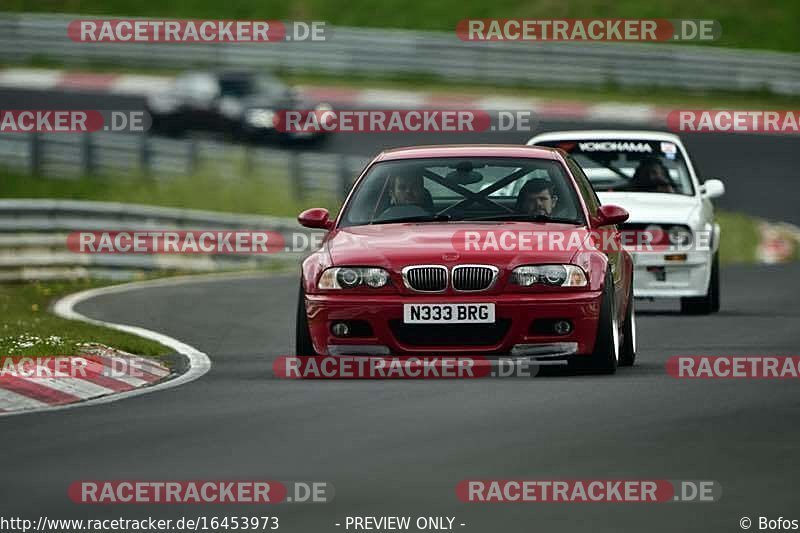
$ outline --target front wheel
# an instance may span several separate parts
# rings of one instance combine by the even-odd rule
[[[302,281],[298,293],[298,299],[296,315],[296,328],[295,355],[300,356],[315,356],[317,355],[313,348],[305,305],[305,296]]]
[[[702,314],[708,314],[719,311],[720,305],[719,266],[719,252],[714,254],[712,261],[711,274],[707,291],[705,295],[700,297],[691,297],[681,298],[681,313],[697,315]]]
[[[636,355],[636,318],[634,305],[633,286],[632,281],[629,290],[626,315],[622,330],[622,341],[619,358],[619,366],[633,366]]]
[[[185,135],[186,131],[179,116],[171,114],[164,114],[162,115],[151,112],[151,121],[150,133],[157,135],[161,135],[172,138],[179,138]]]
[[[615,305],[613,277],[607,274],[603,292],[595,346],[591,356],[582,361],[585,357],[577,356],[574,360],[578,369],[604,374],[615,374],[619,361],[620,346],[619,327]]]

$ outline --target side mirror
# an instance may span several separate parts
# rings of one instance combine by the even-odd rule
[[[621,207],[614,205],[602,205],[599,209],[594,221],[596,226],[606,226],[620,224],[626,221],[629,217],[628,211]]]
[[[298,215],[298,222],[305,227],[315,229],[323,229],[328,230],[332,228],[335,222],[329,219],[329,213],[327,209],[321,208],[313,208],[304,211]]]
[[[724,195],[725,191],[725,187],[723,182],[717,179],[709,179],[702,184],[700,189],[702,194],[711,199],[720,197]]]

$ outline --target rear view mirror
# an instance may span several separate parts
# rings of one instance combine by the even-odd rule
[[[701,184],[701,193],[707,197],[711,199],[720,197],[724,195],[725,191],[725,187],[723,182],[717,179],[710,179]]]
[[[457,169],[451,172],[446,175],[446,179],[460,185],[467,185],[477,183],[483,180],[483,175],[479,172],[474,170],[473,164],[469,161],[461,161],[454,167]]]
[[[457,170],[446,175],[446,179],[460,185],[468,185],[477,183],[483,180],[483,175],[476,171],[465,171]]]
[[[335,223],[329,219],[329,213],[327,209],[321,208],[313,208],[302,212],[298,217],[298,221],[302,226],[314,229],[323,229],[328,230],[332,228]]]

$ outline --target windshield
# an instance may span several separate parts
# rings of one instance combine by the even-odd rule
[[[426,222],[513,220],[553,221],[579,225],[584,224],[581,205],[570,180],[561,164],[552,160],[525,158],[432,158],[381,162],[372,166],[345,207],[340,226],[347,226],[417,221]]]
[[[652,192],[690,195],[694,194],[691,178],[680,149],[674,142],[642,141],[627,139],[618,140],[565,140],[537,142],[537,145],[561,148],[570,154],[582,168],[597,192],[627,191],[632,192]]]

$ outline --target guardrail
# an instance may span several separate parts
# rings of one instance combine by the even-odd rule
[[[94,61],[124,66],[186,68],[191,66],[240,67],[310,71],[343,75],[354,73],[376,75],[421,74],[453,81],[473,81],[496,84],[511,84],[601,86],[609,85],[714,89],[738,91],[765,90],[785,94],[800,94],[800,58],[799,54],[718,48],[688,45],[618,43],[494,42],[461,42],[455,33],[328,26],[329,40],[321,42],[277,42],[265,44],[217,43],[199,44],[85,43],[73,42],[67,36],[67,24],[80,15],[0,13],[0,59],[7,61],[29,61],[33,59],[48,59],[79,65]]]
[[[224,179],[260,179],[269,180],[291,191],[295,199],[300,201],[311,196],[340,201],[369,159],[364,157],[299,150],[284,150],[243,145],[233,145],[218,141],[194,139],[179,140],[146,135],[96,132],[79,134],[0,133],[0,162],[4,166],[34,175],[55,176],[61,178],[96,175],[105,176],[140,176],[155,179],[168,179],[175,176],[205,173]]]
[[[86,277],[102,277],[116,279],[129,279],[148,271],[212,272],[216,271],[266,268],[277,260],[287,262],[299,261],[309,250],[294,250],[292,242],[299,234],[310,238],[313,233],[303,228],[293,219],[261,216],[241,215],[195,210],[158,207],[132,204],[62,200],[24,200],[0,200],[0,281],[35,279],[66,279]],[[290,249],[284,252],[264,254],[220,254],[214,255],[170,254],[126,254],[114,253],[102,254],[74,253],[67,248],[67,235],[73,231],[158,230],[267,230],[281,233]]]

